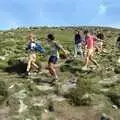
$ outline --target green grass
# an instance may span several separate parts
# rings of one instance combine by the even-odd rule
[[[110,105],[114,104],[118,104],[116,101],[118,98],[114,100],[113,98],[116,98],[116,92],[119,91],[119,84],[114,86],[109,87],[111,91],[110,93],[104,94],[99,90],[104,86],[99,85],[99,81],[116,75],[116,74],[120,75],[120,66],[117,62],[117,60],[120,55],[119,51],[115,49],[115,39],[116,35],[120,32],[120,30],[116,29],[109,28],[91,27],[85,27],[71,28],[73,27],[65,28],[64,27],[58,28],[49,28],[45,27],[41,28],[33,27],[29,28],[20,28],[15,30],[11,30],[5,31],[4,32],[0,34],[0,56],[7,56],[5,60],[0,60],[0,69],[3,70],[7,67],[10,66],[17,64],[17,63],[21,57],[27,56],[27,54],[25,50],[27,39],[26,39],[29,32],[31,31],[36,34],[36,38],[40,40],[42,45],[43,45],[47,52],[44,56],[40,55],[37,55],[37,64],[43,63],[47,65],[47,61],[50,54],[50,50],[45,39],[48,33],[53,33],[55,36],[57,41],[63,45],[65,49],[69,50],[71,54],[71,56],[73,56],[74,44],[73,37],[74,39],[74,34],[76,29],[87,29],[85,28],[96,30],[101,29],[103,30],[105,35],[104,48],[104,49],[108,51],[104,53],[104,52],[100,54],[96,53],[95,58],[100,65],[101,69],[102,70],[96,70],[85,72],[82,71],[81,68],[84,64],[84,61],[75,59],[71,60],[67,60],[60,68],[59,73],[61,81],[61,83],[64,82],[69,79],[71,75],[78,78],[77,84],[77,88],[71,90],[68,96],[67,96],[71,101],[73,103],[76,105],[92,105],[90,104],[97,102],[93,99],[97,99],[101,97],[101,102],[107,102],[110,104],[105,106],[109,107],[106,110],[105,108],[101,111],[109,113],[109,111],[112,115]],[[3,102],[7,96],[8,89],[6,89],[6,84],[8,85],[12,84],[16,84],[14,89],[13,89],[8,93],[11,95],[25,88],[28,91],[27,95],[28,95],[26,100],[25,101],[26,104],[31,102],[30,99],[40,96],[45,95],[49,95],[42,92],[37,90],[36,87],[35,83],[31,83],[26,80],[28,79],[19,78],[15,78],[15,76],[11,77],[9,77],[13,75],[10,74],[9,76],[2,76],[1,77],[5,82],[5,84],[0,82],[0,100],[1,98]],[[37,117],[37,119],[40,119],[41,115],[41,108],[37,106],[30,106],[28,111],[29,112],[22,116],[21,117],[22,120],[26,115],[27,118],[30,114]],[[82,100],[82,98],[87,92],[91,97],[85,101]],[[21,82],[22,86],[17,85]],[[42,78],[44,76],[40,76],[42,80]],[[64,62],[63,59],[62,62]],[[55,118],[50,118],[53,119]]]

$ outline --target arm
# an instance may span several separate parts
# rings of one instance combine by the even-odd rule
[[[60,48],[64,54],[67,55],[68,53],[69,52],[65,50],[61,44],[56,43],[56,48],[57,46],[59,50]]]

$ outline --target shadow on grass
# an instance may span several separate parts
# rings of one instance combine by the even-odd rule
[[[26,72],[27,65],[28,64],[20,61],[18,61],[16,62],[15,63],[8,66],[9,67],[4,68],[4,71],[10,73],[16,73],[20,75]]]

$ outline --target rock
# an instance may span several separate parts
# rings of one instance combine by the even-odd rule
[[[42,108],[47,108],[47,104],[48,100],[46,96],[40,96],[42,97],[37,97],[32,99],[31,104],[34,106],[38,106]]]
[[[48,99],[49,99],[54,102],[55,101],[59,102],[67,100],[64,98],[65,97],[54,95],[56,94],[51,94],[53,95],[48,95]]]
[[[106,88],[104,88],[102,89],[99,90],[103,93],[106,93],[110,91],[110,89]]]
[[[92,96],[89,94],[88,93],[84,94],[81,98],[81,100],[80,100],[82,105],[90,105],[92,100]]]
[[[118,108],[116,105],[112,105],[112,109],[113,107],[116,111]]]
[[[84,66],[80,69],[83,71],[90,71],[91,69],[85,66]]]
[[[120,93],[116,91],[117,92],[114,91],[112,91],[108,93],[108,96],[115,105],[120,108]]]
[[[76,88],[76,83],[67,82],[65,83],[57,83],[55,87],[56,87],[56,90],[57,94],[61,95],[65,96],[63,95],[69,94],[70,90],[70,89],[75,88]]]
[[[0,60],[3,60],[3,62],[6,58],[7,57],[1,56],[0,55]]]
[[[100,120],[113,120],[113,119],[104,113],[103,113]]]
[[[16,112],[14,113],[22,113],[27,107],[28,106],[23,103],[25,102],[23,102],[26,97],[27,97],[26,90],[22,90],[14,94],[8,98],[8,102],[7,102],[9,106],[11,109],[10,113],[11,112],[12,113]]]
[[[107,87],[113,86],[119,83],[120,83],[120,78],[117,74],[116,76],[114,76],[110,78],[109,78],[99,81],[99,85],[100,84]]]
[[[22,100],[18,101],[20,102],[20,106],[18,112],[20,113],[24,112],[27,108],[27,105],[24,104]]]
[[[40,91],[47,92],[52,93],[50,92],[54,92],[54,87],[52,87],[46,84],[47,85],[36,85],[36,88]]]
[[[27,63],[28,61],[28,57],[21,57],[17,59],[24,63]]]
[[[120,63],[120,57],[117,62]]]

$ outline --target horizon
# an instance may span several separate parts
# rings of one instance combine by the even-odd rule
[[[4,29],[0,29],[0,31],[8,31],[13,29],[14,30],[18,29],[27,28],[28,29],[33,27],[34,28],[39,28],[37,29],[46,27],[49,28],[56,28],[54,27],[59,28],[63,28],[61,27],[66,28],[72,27],[73,28],[86,27],[92,27],[101,28],[105,28],[118,29],[119,31],[120,28],[119,28],[112,26],[97,26],[93,25],[95,26],[86,25],[82,25],[74,26],[76,25],[72,26],[74,25],[69,25],[65,26],[67,25],[59,26],[48,26],[44,25],[42,26],[37,25],[33,26],[22,26],[11,28]]]

